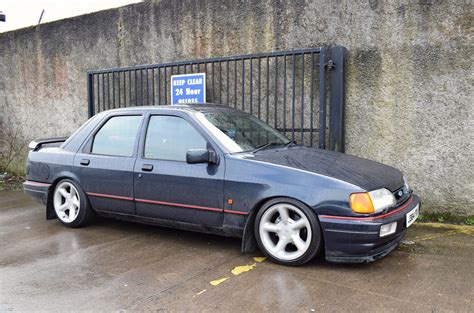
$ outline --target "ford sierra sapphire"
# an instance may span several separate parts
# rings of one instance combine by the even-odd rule
[[[409,227],[417,218],[421,200],[412,193],[402,173],[395,168],[372,161],[342,153],[298,145],[273,128],[252,115],[224,106],[208,104],[154,107],[140,107],[116,109],[102,112],[91,118],[68,138],[54,138],[34,141],[30,143],[24,192],[45,204],[47,220],[56,218],[67,227],[80,227],[92,221],[96,215],[131,221],[242,238],[242,252],[250,252],[258,247],[266,256],[278,264],[299,265],[309,261],[319,254],[334,262],[370,262],[385,256],[397,247]]]

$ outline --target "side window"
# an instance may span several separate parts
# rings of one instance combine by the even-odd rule
[[[146,137],[144,151],[144,157],[151,159],[159,159],[179,161],[186,161],[186,152],[191,149],[205,149],[207,145],[207,141],[202,137],[196,129],[185,120],[179,117],[173,116],[152,116],[149,122]]]
[[[94,136],[91,153],[97,154],[117,156],[132,156],[135,142],[142,117],[143,116],[117,116],[109,119]]]

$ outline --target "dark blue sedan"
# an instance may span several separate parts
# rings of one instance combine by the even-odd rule
[[[144,223],[238,237],[242,237],[242,252],[249,252],[259,247],[266,256],[277,263],[288,265],[299,265],[311,260],[323,250],[326,260],[340,262],[367,262],[381,258],[396,248],[410,226],[418,216],[421,200],[411,192],[400,170],[376,162],[340,153],[297,145],[276,130],[253,116],[224,106],[203,104],[186,106],[125,108],[103,112],[91,118],[70,137],[31,141],[27,165],[27,180],[24,184],[24,192],[46,204],[46,219],[58,218],[64,226],[79,227],[87,224],[97,215]]]

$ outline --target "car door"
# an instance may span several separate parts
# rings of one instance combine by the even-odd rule
[[[173,115],[153,115],[149,116],[145,135],[140,144],[139,153],[135,167],[135,198],[137,215],[213,227],[221,226],[223,219],[223,201],[224,158],[220,158],[219,164],[210,164],[206,163],[194,164],[186,164],[186,152],[191,149],[208,149],[215,150],[205,133],[184,114],[178,112]]]
[[[93,208],[97,210],[125,214],[135,214],[133,187],[133,173],[138,143],[138,136],[143,119],[143,115],[115,115],[106,119],[101,125],[86,141],[84,145],[76,155],[74,161],[75,171],[82,187],[87,194]]]

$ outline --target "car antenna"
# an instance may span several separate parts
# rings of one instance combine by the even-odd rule
[[[38,26],[40,24],[45,11],[43,8],[39,18],[38,22]]]

